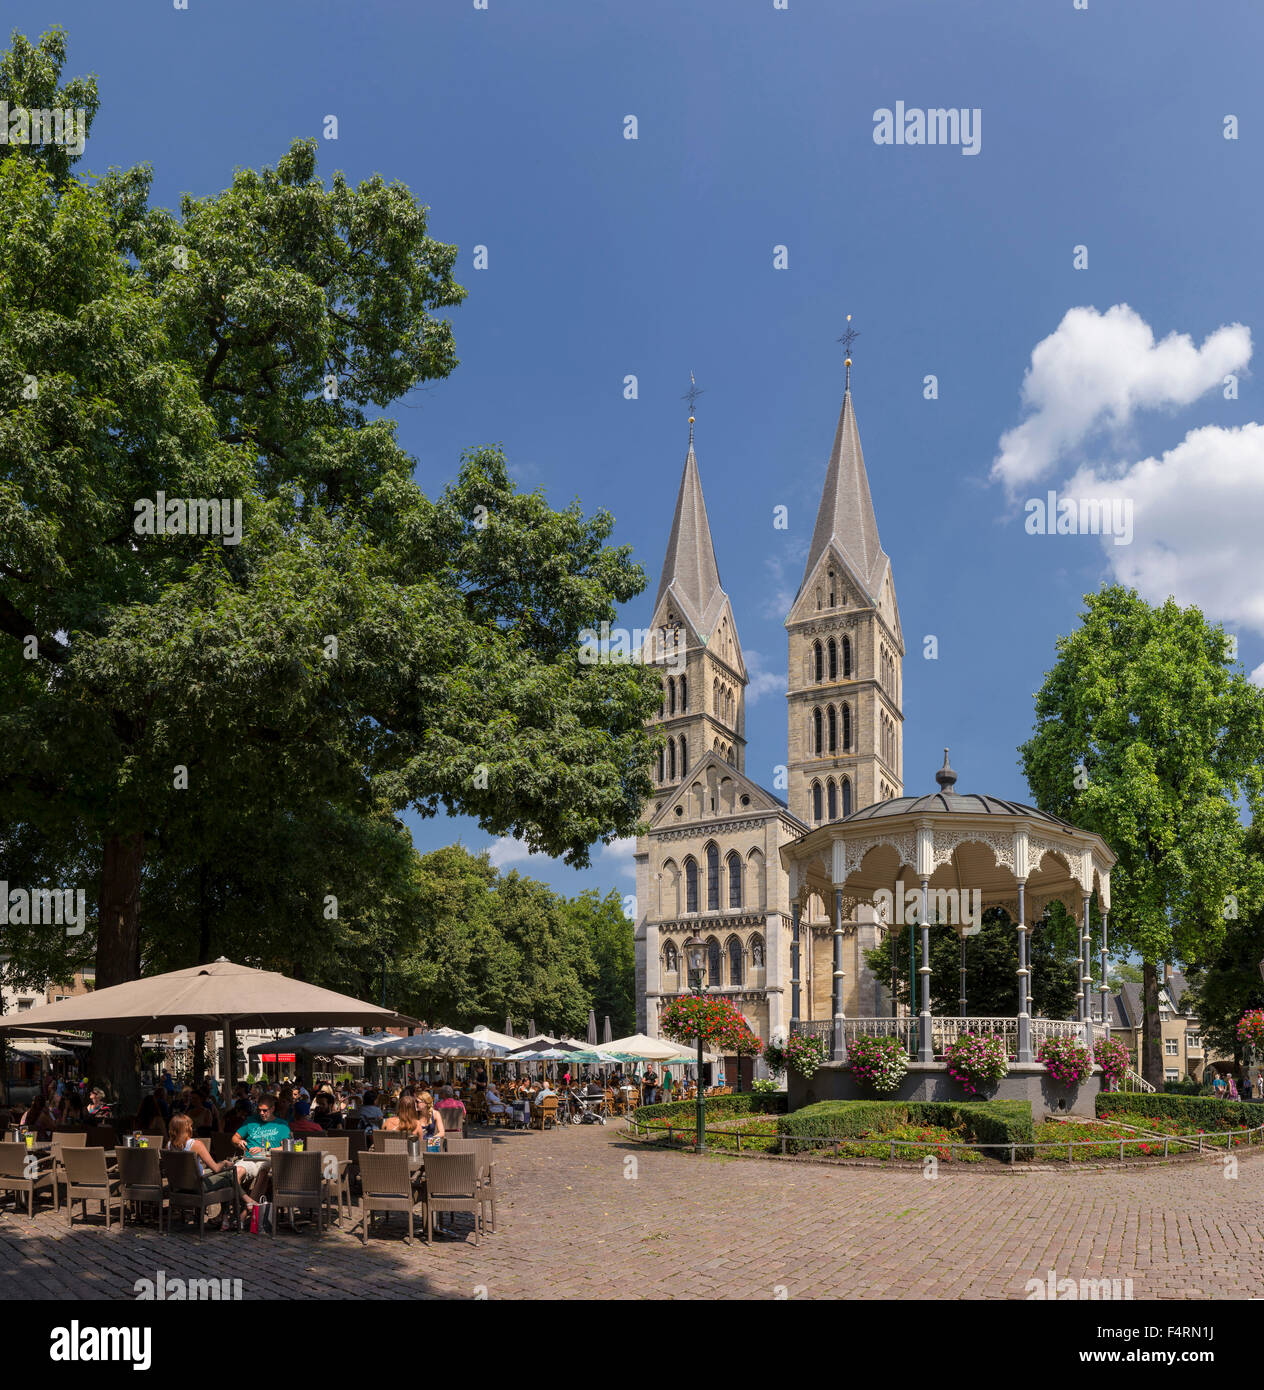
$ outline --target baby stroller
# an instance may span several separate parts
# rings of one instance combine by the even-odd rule
[[[572,1096],[573,1103],[577,1108],[577,1113],[573,1114],[573,1123],[605,1124],[605,1099],[604,1092],[592,1095],[581,1093]]]

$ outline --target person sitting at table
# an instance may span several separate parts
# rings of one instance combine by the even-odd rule
[[[70,1090],[64,1098],[60,1123],[64,1125],[73,1125],[77,1127],[82,1127],[84,1122],[82,1102],[77,1091]]]
[[[324,1130],[337,1127],[341,1118],[334,1112],[332,1097],[329,1093],[322,1091],[317,1093],[315,1110],[311,1112],[311,1119]]]
[[[509,1106],[505,1104],[494,1082],[488,1082],[486,1090],[486,1097],[489,1117],[504,1116],[509,1116],[511,1112]]]
[[[466,1118],[466,1108],[462,1101],[455,1097],[454,1088],[450,1085],[443,1085],[439,1090],[436,1108],[438,1112],[444,1119],[445,1131],[457,1135],[461,1134]]]
[[[441,1150],[445,1132],[444,1124],[441,1114],[434,1105],[433,1098],[429,1092],[424,1092],[416,1101],[415,1110],[424,1147],[432,1151]]]
[[[192,1153],[196,1161],[203,1192],[225,1191],[226,1198],[232,1192],[234,1160],[230,1158],[220,1161],[214,1159],[203,1140],[194,1135],[189,1115],[177,1113],[170,1122],[168,1136],[168,1147]],[[213,1220],[220,1214],[224,1203],[220,1207],[208,1209],[207,1220]],[[224,1229],[228,1228],[228,1213],[224,1212]],[[247,1205],[255,1204],[247,1194],[245,1198]]]
[[[55,1122],[44,1095],[37,1093],[28,1106],[20,1122],[21,1126],[35,1131],[37,1140],[46,1140],[51,1138],[52,1128]]]
[[[396,1114],[386,1118],[381,1128],[383,1132],[400,1134],[409,1138],[420,1133],[423,1127],[420,1120],[416,1099],[410,1094],[402,1094],[399,1100]]]
[[[265,1096],[258,1103],[258,1119],[248,1121],[237,1130],[233,1137],[234,1144],[245,1153],[237,1162],[237,1169],[244,1188],[249,1184],[250,1195],[258,1200],[266,1191],[270,1176],[268,1154],[270,1147],[278,1147],[290,1137],[289,1125],[275,1118],[275,1097]]]
[[[359,1112],[360,1116],[374,1128],[379,1128],[384,1118],[384,1112],[378,1104],[378,1096],[376,1091],[371,1089],[366,1091]]]
[[[310,1101],[299,1098],[294,1102],[292,1119],[288,1122],[293,1135],[319,1135],[324,1133],[323,1127],[317,1122],[313,1121],[310,1115]]]
[[[135,1121],[135,1128],[144,1133],[158,1133],[165,1132],[170,1116],[163,1113],[162,1103],[157,1098],[163,1088],[159,1087],[153,1092],[142,1099]]]

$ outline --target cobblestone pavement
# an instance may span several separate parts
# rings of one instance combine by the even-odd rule
[[[1023,1298],[1029,1278],[1132,1278],[1135,1298],[1234,1298],[1264,1294],[1264,1155],[1241,1158],[1235,1181],[1215,1159],[1148,1169],[1008,1172],[941,1169],[933,1182],[916,1170],[887,1171],[752,1158],[693,1156],[635,1145],[618,1124],[496,1136],[499,1230],[474,1247],[472,1236],[404,1246],[402,1216],[392,1216],[363,1249],[358,1230],[318,1237],[286,1228],[274,1239],[227,1233],[157,1235],[151,1227],[106,1234],[98,1215],[68,1231],[64,1215],[0,1213],[0,1298],[108,1299],[132,1297],[138,1278],[241,1278],[244,1298],[629,1298],[694,1297],[748,1299],[828,1297]]]

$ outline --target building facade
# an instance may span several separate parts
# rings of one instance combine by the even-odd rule
[[[789,1032],[791,990],[791,884],[780,862],[780,847],[810,829],[902,792],[902,634],[890,560],[881,548],[850,390],[844,396],[803,577],[785,623],[788,636],[787,759],[769,791],[746,774],[745,693],[748,682],[735,613],[720,580],[691,430],[644,660],[657,660],[663,675],[663,701],[655,725],[665,736],[643,834],[636,844],[638,1028],[656,1036],[661,1003],[689,988],[683,943],[697,931],[708,944],[705,983],[731,999],[764,1040]],[[833,973],[832,923],[822,900],[808,897],[802,910],[804,1017],[830,1017]],[[870,908],[859,907],[846,927],[845,1008],[850,1015],[889,1012],[889,996],[865,965],[863,952],[878,944],[881,927]]]

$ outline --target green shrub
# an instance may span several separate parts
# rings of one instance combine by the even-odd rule
[[[1016,1146],[1015,1158],[1030,1158],[1035,1129],[1029,1101],[943,1102],[854,1100],[821,1102],[798,1110],[779,1121],[779,1130],[787,1139],[787,1152],[809,1151],[818,1146],[807,1142],[808,1137],[850,1139],[908,1124],[952,1129],[961,1128],[969,1142]],[[988,1151],[994,1156],[1009,1162],[1010,1149]]]
[[[726,1096],[704,1098],[704,1113],[708,1119],[751,1114],[783,1114],[788,1108],[788,1097],[785,1091],[769,1093],[744,1092]],[[666,1102],[639,1107],[634,1113],[635,1119],[642,1121],[652,1120],[657,1121],[679,1119],[692,1128],[696,1115],[696,1101],[692,1099],[675,1102]]]
[[[1196,1096],[1202,1093],[1202,1088],[1199,1082],[1189,1080],[1179,1081],[1166,1080],[1163,1084],[1163,1093]]]
[[[1252,1103],[1183,1094],[1119,1092],[1098,1095],[1096,1099],[1096,1113],[1099,1118],[1133,1115],[1174,1117],[1188,1122],[1190,1134],[1200,1129],[1253,1128],[1259,1125],[1263,1116],[1260,1108]]]

